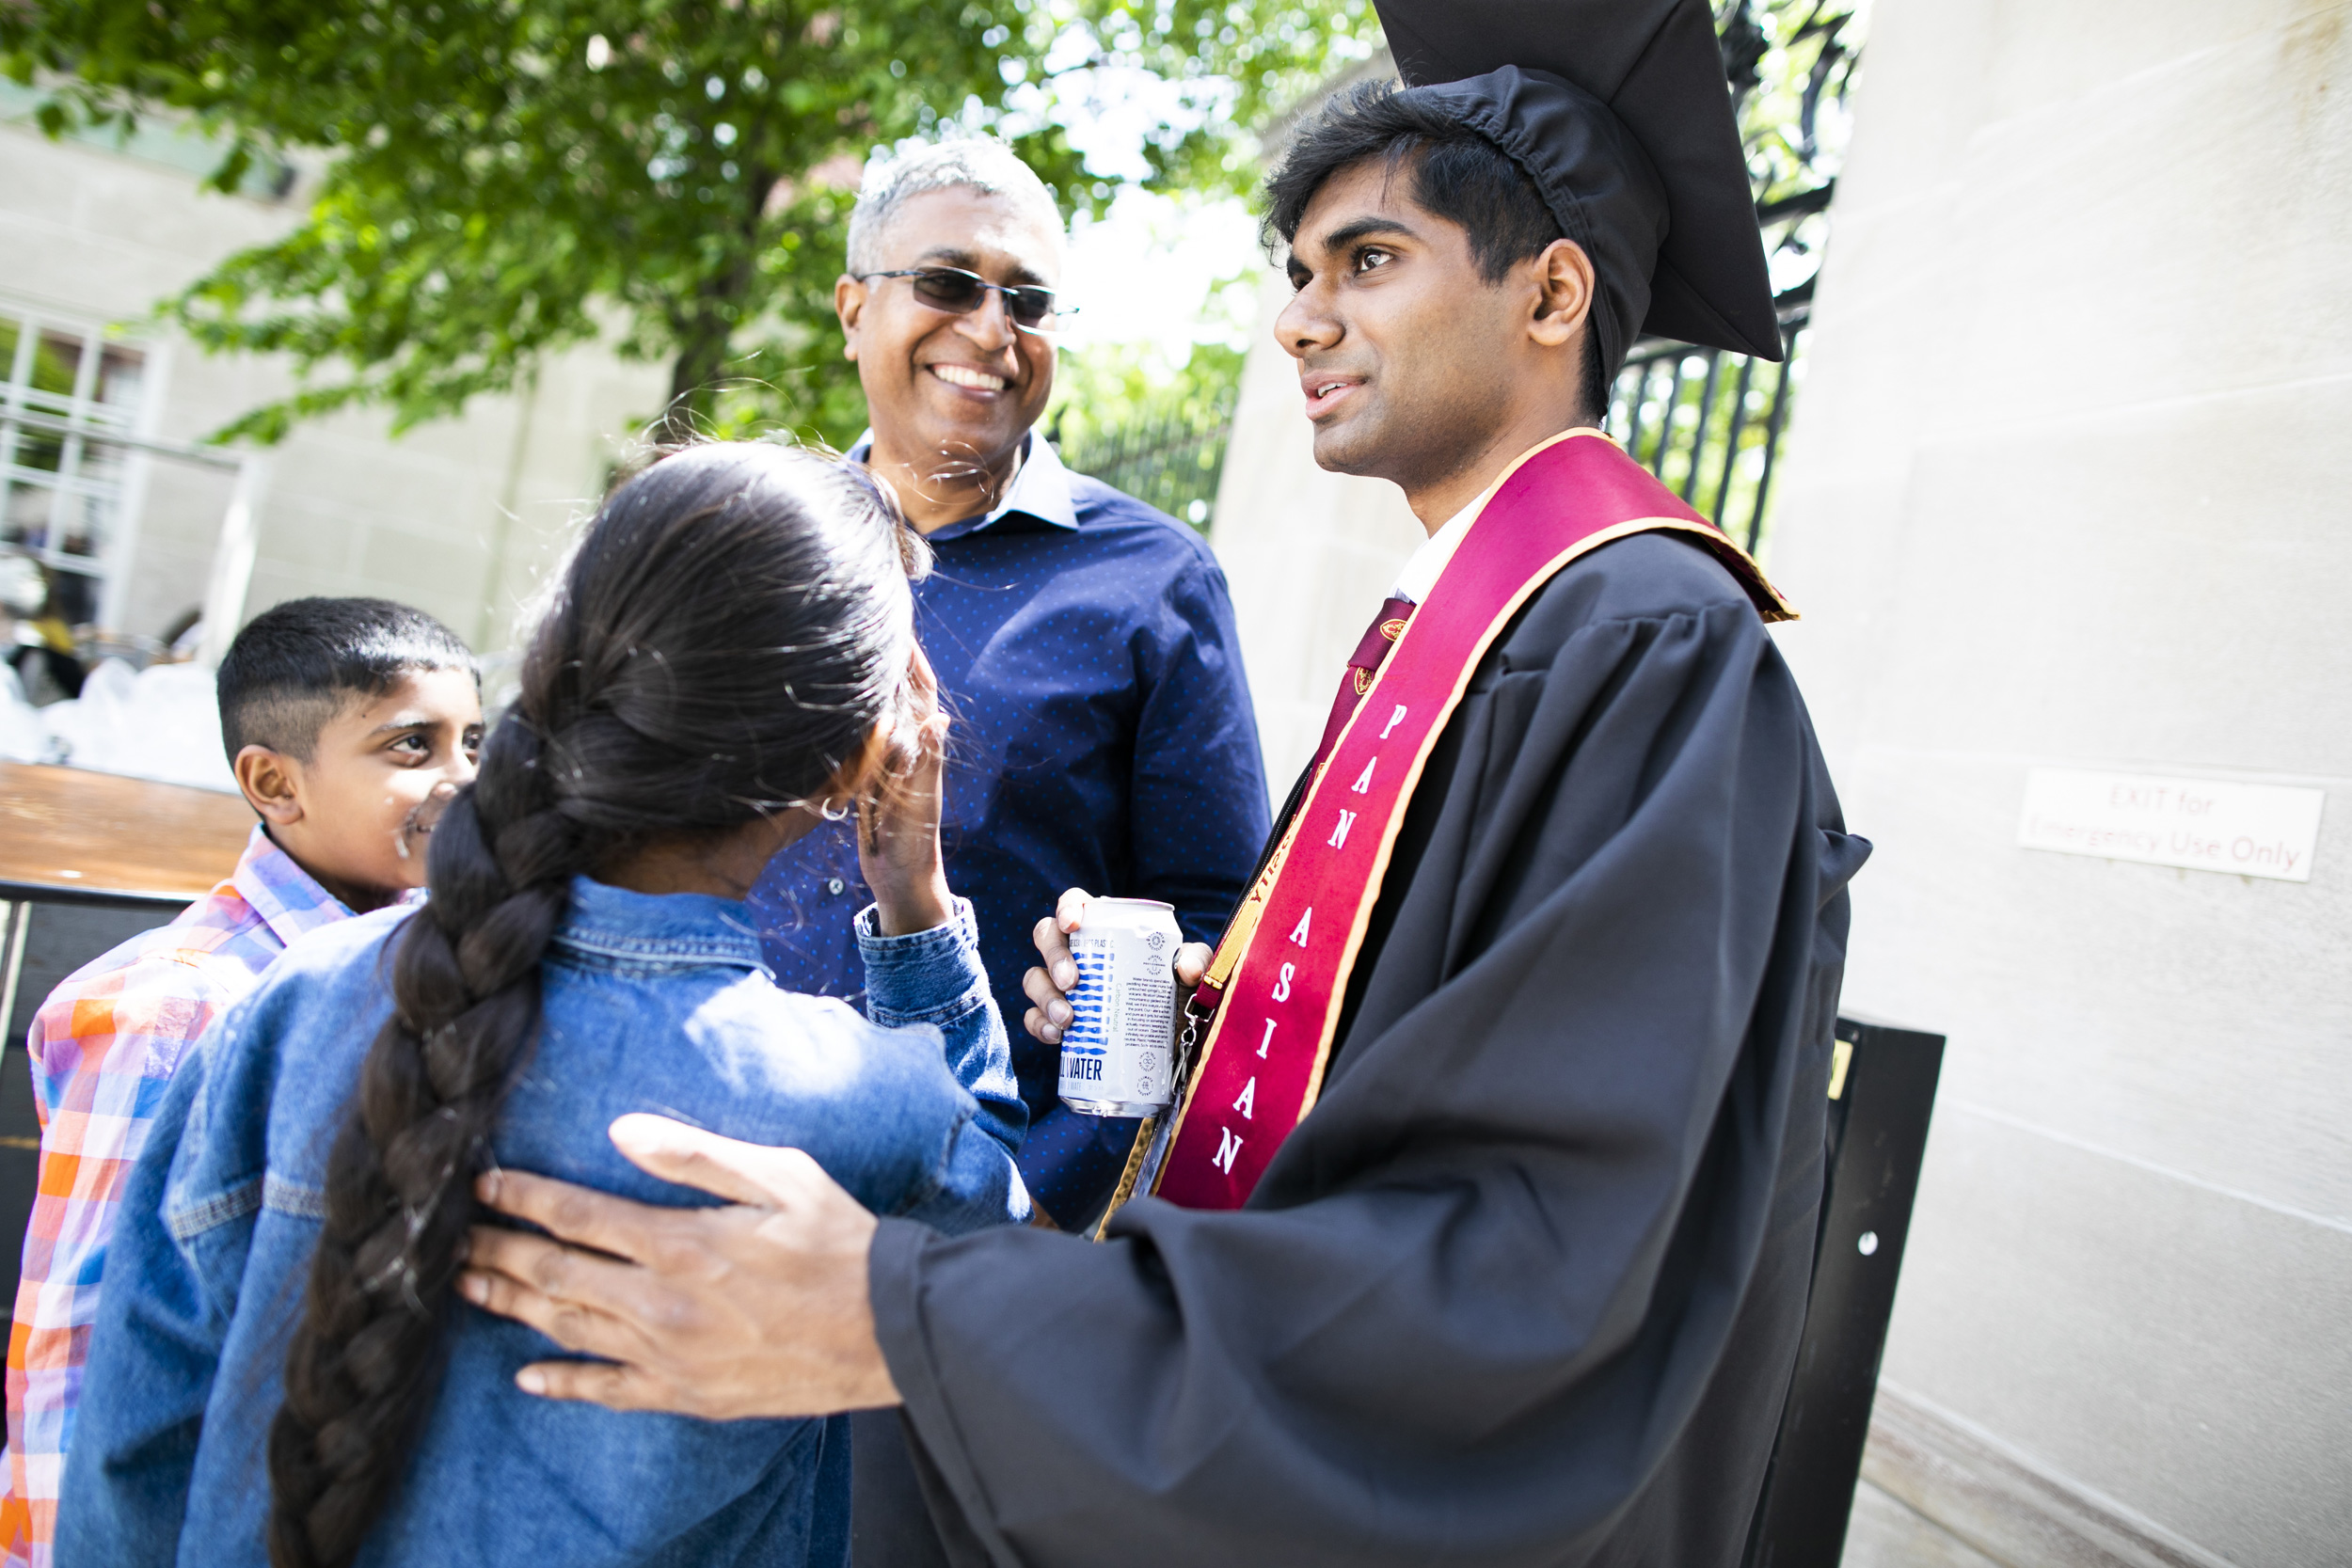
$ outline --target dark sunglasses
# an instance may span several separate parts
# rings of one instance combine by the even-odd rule
[[[924,267],[859,275],[859,281],[891,277],[911,278],[915,296],[926,305],[954,314],[969,313],[979,307],[991,292],[1004,295],[1007,310],[1017,328],[1041,334],[1055,330],[1057,315],[1076,314],[1074,308],[1057,307],[1055,291],[1041,287],[998,285],[964,269],[948,267]]]

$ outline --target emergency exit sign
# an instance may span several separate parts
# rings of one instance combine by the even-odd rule
[[[2302,882],[2310,880],[2324,798],[2322,790],[2186,778],[2040,768],[2029,770],[2017,842],[2029,848]]]

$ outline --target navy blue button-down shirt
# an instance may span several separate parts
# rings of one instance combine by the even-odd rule
[[[1062,1224],[1077,1223],[1100,1204],[1122,1169],[1136,1123],[1078,1116],[1057,1101],[1058,1052],[1026,1034],[1020,979],[1036,959],[1030,931],[1067,887],[1169,902],[1189,940],[1213,941],[1243,889],[1268,830],[1268,795],[1226,582],[1214,557],[1193,530],[1108,485],[1065,469],[1048,443],[1032,436],[1027,458],[995,511],[931,532],[934,571],[915,587],[918,630],[953,715],[943,844],[951,885],[976,907],[984,962],[1007,1022],[1031,1127],[1019,1160],[1036,1202]],[[850,918],[866,901],[850,823],[824,826],[778,855],[750,898],[779,986],[857,1000],[864,981]]]

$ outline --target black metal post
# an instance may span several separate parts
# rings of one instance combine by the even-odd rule
[[[1671,358],[1672,372],[1668,390],[1663,403],[1660,426],[1649,465],[1653,474],[1662,479],[1665,460],[1674,438],[1675,429],[1675,417],[1685,378],[1682,354],[1677,354]]]
[[[1745,547],[1752,555],[1757,547],[1788,399],[1789,373],[1793,365],[1795,333],[1785,338],[1784,353],[1768,421],[1764,459],[1745,539]]]
[[[1828,1180],[1819,1228],[1811,1294],[1788,1400],[1750,1538],[1746,1568],[1837,1568],[1859,1474],[1883,1349],[1892,1310],[1926,1144],[1945,1042],[1945,1037],[1854,1018],[1837,1020],[1828,1124]]]
[[[1708,425],[1712,417],[1713,400],[1720,375],[1722,355],[1719,350],[1709,349],[1705,351],[1708,368],[1699,399],[1698,417],[1692,438],[1687,472],[1680,493],[1686,503],[1692,501],[1696,489]]]
[[[1725,446],[1717,492],[1709,518],[1720,530],[1728,502],[1735,464],[1740,449],[1740,438],[1747,425],[1746,401],[1756,361],[1751,356],[1742,356],[1725,436]]]
[[[1646,358],[1634,362],[1632,386],[1628,395],[1628,426],[1624,446],[1626,452],[1638,460],[1638,446],[1642,426],[1643,401],[1654,361]]]

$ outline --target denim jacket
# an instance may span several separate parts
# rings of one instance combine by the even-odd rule
[[[493,1136],[497,1161],[665,1207],[705,1206],[717,1199],[649,1178],[613,1149],[606,1130],[620,1114],[655,1111],[750,1142],[803,1148],[867,1208],[958,1231],[1027,1217],[1028,1199],[1012,1161],[1025,1118],[966,904],[950,925],[899,939],[877,936],[871,910],[859,918],[871,1022],[841,1003],[781,991],[771,983],[742,905],[700,895],[644,895],[580,879],[543,968],[543,1028]],[[389,1009],[386,944],[411,911],[397,908],[346,922],[291,947],[254,991],[221,1017],[176,1080],[131,1180],[104,1278],[79,1421],[61,1490],[57,1564],[266,1564],[267,1440],[323,1216],[326,1160],[366,1051]],[[598,1564],[842,1564],[848,1555],[849,1457],[847,1418],[716,1422],[542,1401],[514,1388],[521,1365],[564,1353],[531,1328],[453,1304],[439,1389],[401,1484],[358,1560],[362,1563],[584,1568]]]

